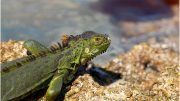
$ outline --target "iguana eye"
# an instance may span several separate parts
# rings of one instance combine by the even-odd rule
[[[102,40],[100,37],[96,37],[92,39],[94,40],[93,41],[96,45],[101,44]]]
[[[100,39],[101,38],[97,37],[96,36],[95,41],[99,41]]]

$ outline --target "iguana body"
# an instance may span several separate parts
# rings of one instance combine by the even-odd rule
[[[78,68],[78,66],[84,64],[89,60],[93,58],[103,52],[108,48],[110,44],[110,40],[107,36],[102,34],[98,34],[94,32],[88,31],[80,35],[67,37],[67,39],[64,39],[62,43],[63,43],[64,48],[62,50],[61,45],[57,46],[52,46],[51,48],[47,48],[36,41],[30,40],[25,42],[24,45],[31,55],[9,62],[5,63],[1,65],[1,101],[16,100],[18,100],[24,97],[33,92],[43,88],[49,86],[45,96],[45,100],[48,101],[54,101],[60,92],[61,90],[62,85],[67,83],[72,80],[73,76],[76,72]]]

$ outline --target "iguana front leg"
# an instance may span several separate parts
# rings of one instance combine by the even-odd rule
[[[61,59],[61,61],[60,59],[57,67],[58,69],[55,73],[53,78],[49,84],[49,86],[44,98],[45,98],[45,101],[54,101],[60,92],[63,84],[64,82],[65,77],[67,77],[69,75],[68,68],[71,68],[71,64],[68,63],[67,60]]]
[[[82,53],[82,48],[79,53],[80,54],[76,54],[76,56],[72,59],[73,61],[69,63],[68,59],[69,60],[67,57],[66,59],[62,61],[60,59],[58,66],[58,70],[51,81],[49,85],[49,87],[46,93],[45,97],[45,101],[54,101],[60,92],[62,87],[63,83],[66,83],[73,79],[73,75],[76,73],[77,69],[77,64],[81,63],[80,62],[80,60]],[[72,63],[73,65],[73,66],[71,65]]]
[[[62,70],[64,71],[57,72],[54,76],[49,85],[49,87],[45,95],[45,101],[54,101],[60,92],[63,84],[64,78],[66,75],[67,77],[68,71],[66,70]]]

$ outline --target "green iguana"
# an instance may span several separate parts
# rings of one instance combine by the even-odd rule
[[[24,42],[24,47],[28,50],[29,56],[26,56],[22,58],[2,64],[1,65],[1,101],[18,100],[23,98],[32,93],[45,87],[48,87],[47,91],[44,97],[46,101],[54,101],[60,92],[63,84],[66,84],[72,80],[75,73],[76,73],[79,66],[84,64],[96,56],[106,51],[110,44],[110,40],[108,36],[103,34],[96,33],[91,31],[87,31],[80,35],[72,36],[73,35],[64,37],[63,42],[62,40],[62,45],[59,43],[48,48],[44,46],[38,42],[33,40],[29,40]]]

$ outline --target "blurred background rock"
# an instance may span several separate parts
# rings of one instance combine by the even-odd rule
[[[163,47],[171,47],[173,50],[178,51],[178,31],[179,14],[178,8],[179,4],[179,0],[51,0],[53,1],[45,0],[2,0],[1,4],[2,14],[1,35],[2,41],[6,41],[10,39],[19,40],[35,39],[47,45],[50,45],[50,43],[55,42],[59,40],[61,35],[66,34],[80,34],[85,31],[90,30],[102,33],[106,33],[110,36],[112,40],[112,44],[107,53],[95,59],[95,63],[103,64],[117,55],[128,50],[135,44],[146,41],[153,44],[158,42]]]

